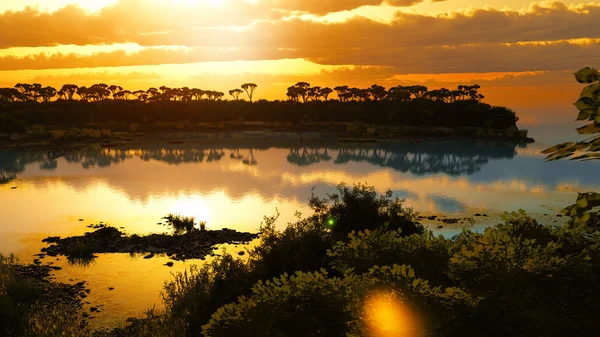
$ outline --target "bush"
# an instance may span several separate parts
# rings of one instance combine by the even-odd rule
[[[274,223],[277,217],[266,217],[264,223],[261,227],[260,244],[250,251],[249,264],[259,279],[266,280],[280,275],[286,272],[291,273],[298,271],[316,271],[326,266],[326,251],[332,246],[334,242],[329,229],[325,226],[323,222],[314,217],[301,220],[293,224],[289,224],[283,232],[276,231]]]
[[[389,189],[385,195],[378,196],[374,188],[363,184],[355,184],[351,189],[341,183],[338,187],[339,194],[332,194],[325,198],[318,198],[313,194],[309,202],[310,207],[315,211],[315,216],[323,222],[328,224],[334,234],[340,237],[344,237],[352,231],[359,231],[367,229],[375,229],[387,224],[387,228],[391,230],[401,230],[403,235],[422,234],[424,229],[416,220],[416,214],[412,209],[403,207],[399,198],[392,199],[392,193]]]
[[[383,228],[372,231],[354,232],[350,233],[347,241],[338,243],[326,253],[331,261],[330,267],[341,273],[352,271],[358,273],[365,273],[374,265],[410,265],[415,271],[417,276],[428,280],[437,285],[449,285],[450,281],[447,275],[451,253],[452,242],[441,237],[435,237],[431,231],[427,231],[424,235],[412,235],[404,238],[399,231],[387,231]]]
[[[472,299],[460,289],[451,288],[443,290],[429,286],[428,282],[414,277],[414,271],[408,266],[394,266],[374,267],[369,273],[361,275],[347,274],[340,278],[328,276],[325,270],[313,273],[298,272],[293,276],[284,275],[264,283],[260,282],[253,287],[251,296],[241,297],[237,303],[226,305],[213,314],[209,323],[203,326],[204,337],[233,336],[380,336],[384,334],[391,336],[419,336],[436,328],[431,322],[447,322],[451,325],[458,326],[456,320],[472,306]],[[447,310],[456,310],[448,316]],[[446,333],[452,330],[445,325]],[[393,305],[399,310],[390,310]],[[430,315],[433,311],[439,315]]]
[[[176,274],[174,280],[166,284],[162,295],[167,313],[171,318],[183,320],[189,328],[189,334],[195,336],[199,335],[203,324],[207,323],[214,312],[223,305],[233,302],[241,295],[248,294],[252,286],[256,281],[246,264],[240,260],[236,260],[229,253],[224,255],[199,269],[194,266],[187,272]]]

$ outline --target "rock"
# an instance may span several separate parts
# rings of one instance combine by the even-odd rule
[[[56,266],[50,267],[54,270],[62,270],[62,267]]]
[[[474,216],[483,216],[479,213],[475,213],[477,214],[474,214]]]
[[[59,236],[51,236],[42,240],[42,242],[49,243],[56,243],[62,238]]]
[[[95,312],[98,311],[98,308],[94,307],[91,307],[90,310],[91,312]]]
[[[145,259],[149,259],[153,257],[154,257],[155,254],[153,252],[143,257]]]
[[[484,217],[490,217],[486,214],[481,215]]]
[[[175,264],[174,263],[170,261],[165,264],[165,265],[169,267],[171,267]]]
[[[434,215],[432,216],[430,216],[426,219],[430,220],[434,220],[438,217]]]
[[[39,265],[41,264],[41,261],[38,259],[34,259],[33,262],[34,264]]]
[[[245,253],[244,251],[240,251],[239,250],[238,255],[242,256],[246,254]]]
[[[82,317],[86,318],[90,316],[87,312],[83,312],[82,315]]]
[[[91,291],[90,289],[85,289],[85,292],[89,294]]]
[[[444,227],[444,226],[441,225],[436,228],[440,229]]]
[[[13,189],[13,190],[17,188],[18,187],[14,186],[10,188]]]
[[[556,217],[563,217],[563,215],[561,214],[557,214]]]
[[[84,221],[84,219],[80,219],[82,218],[79,219],[77,220],[81,222]]]
[[[114,290],[114,287],[108,287],[108,290]]]

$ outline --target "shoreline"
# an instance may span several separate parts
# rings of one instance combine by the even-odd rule
[[[108,136],[72,138],[50,138],[32,134],[22,135],[15,134],[9,135],[0,135],[0,150],[19,149],[37,151],[71,151],[84,149],[93,146],[105,147],[109,148],[124,145],[131,145],[158,142],[173,145],[210,140],[236,140],[293,141],[336,141],[342,144],[398,143],[412,142],[417,143],[425,142],[470,141],[480,143],[506,143],[527,144],[535,142],[534,138],[526,137],[489,136],[457,134],[458,130],[431,127],[417,128],[390,128],[382,127],[381,132],[374,134],[367,132],[347,132],[343,130],[327,128],[320,130],[305,129],[301,130],[283,130],[263,127],[259,128],[243,127],[231,130],[217,130],[213,128],[195,127],[186,129],[179,129],[163,128],[156,130],[140,130],[140,132],[116,131],[107,131]],[[76,129],[80,131],[86,131],[91,129]],[[367,125],[367,130],[373,127]],[[56,132],[55,129],[47,132]]]

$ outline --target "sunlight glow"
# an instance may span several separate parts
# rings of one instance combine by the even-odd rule
[[[196,197],[191,198],[180,198],[176,201],[171,213],[178,214],[184,216],[191,216],[195,218],[195,223],[197,224],[202,221],[210,222],[210,211],[206,204],[202,198]]]
[[[420,336],[417,321],[414,316],[406,306],[394,293],[385,293],[381,292],[374,295],[366,302],[365,307],[364,317],[370,329],[369,337],[386,337],[390,336],[401,337],[413,337]]]

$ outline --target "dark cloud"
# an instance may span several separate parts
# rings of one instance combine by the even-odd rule
[[[579,66],[600,64],[600,56],[597,43],[579,44],[563,41],[549,44],[513,44],[509,45],[496,43],[447,47],[442,46],[401,48],[392,47],[375,49],[296,49],[258,48],[225,49],[215,48],[166,49],[152,48],[130,54],[123,51],[103,52],[90,55],[66,54],[39,54],[21,58],[10,56],[0,57],[0,70],[88,68],[101,67],[150,65],[247,60],[270,60],[303,58],[324,65],[346,65],[383,66],[393,68],[396,74],[425,73],[460,73],[544,71],[573,70]]]
[[[430,16],[397,12],[394,20],[390,23],[379,22],[358,16],[341,23],[325,23],[298,19],[280,20],[282,14],[264,5],[252,5],[243,0],[226,0],[229,5],[223,8],[191,7],[183,12],[179,7],[163,5],[149,6],[141,0],[121,0],[116,6],[106,8],[94,15],[87,14],[78,7],[70,6],[49,14],[30,9],[19,12],[7,12],[0,15],[0,30],[3,34],[0,44],[2,48],[21,46],[46,46],[62,44],[138,43],[145,46],[168,45],[180,45],[204,47],[248,47],[302,49],[327,49],[331,51],[350,49],[368,50],[389,48],[491,43],[506,43],[524,41],[550,41],[581,38],[597,38],[600,30],[600,4],[581,5],[577,8],[568,8],[565,4],[558,2],[546,5],[532,5],[526,14],[510,10],[502,11],[488,8],[436,16]],[[231,30],[230,25],[247,26],[245,30]],[[303,1],[300,3],[322,3],[323,1]]]

